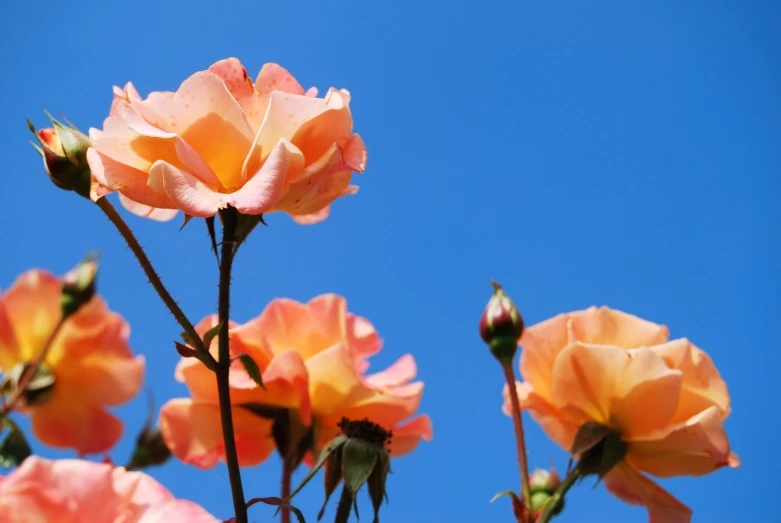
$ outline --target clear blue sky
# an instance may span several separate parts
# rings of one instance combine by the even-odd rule
[[[370,160],[358,195],[337,202],[326,223],[304,228],[277,214],[253,236],[237,261],[234,315],[241,322],[257,315],[271,298],[286,296],[304,301],[325,291],[345,294],[352,310],[371,319],[386,342],[375,369],[411,351],[427,384],[421,410],[432,415],[436,439],[395,462],[382,521],[513,521],[506,501],[487,504],[496,491],[518,487],[511,422],[500,413],[502,375],[477,336],[477,323],[494,278],[503,283],[531,324],[564,311],[605,304],[669,325],[674,337],[686,336],[710,353],[730,386],[734,408],[726,426],[743,468],[661,483],[695,510],[694,522],[759,520],[777,509],[780,369],[778,319],[781,312],[781,4],[775,1],[540,2],[348,1],[315,2],[211,1],[12,2],[0,21],[4,65],[0,151],[3,162],[0,287],[7,288],[19,272],[36,266],[62,273],[92,248],[103,252],[100,292],[132,324],[132,346],[148,358],[148,382],[159,403],[187,392],[171,375],[178,357],[171,342],[180,331],[145,281],[129,251],[95,207],[50,185],[28,140],[25,117],[44,125],[43,109],[64,114],[79,127],[101,126],[111,100],[111,85],[133,81],[144,96],[151,90],[174,90],[188,75],[230,55],[241,59],[253,77],[264,62],[280,62],[306,86],[349,88],[355,122],[368,147]],[[217,275],[202,223],[194,223],[179,233],[179,221],[163,224],[127,218],[185,310],[195,321],[215,309]],[[218,516],[227,517],[231,506],[226,469],[201,471],[174,462],[151,472],[180,496],[196,500]],[[584,482],[570,497],[561,522],[646,521],[644,509],[630,507]],[[527,434],[532,465],[566,467],[565,454],[531,424]],[[248,496],[276,495],[280,468],[274,458],[267,465],[243,471]],[[122,463],[146,411],[141,397],[120,410],[128,433],[112,455]],[[319,479],[295,501],[313,517],[323,498]],[[269,520],[273,510],[255,506],[250,513],[256,521]],[[37,446],[47,456],[67,456]]]

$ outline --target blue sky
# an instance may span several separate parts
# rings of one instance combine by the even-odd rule
[[[409,351],[414,354],[426,387],[421,410],[434,418],[435,440],[395,462],[382,521],[513,521],[506,501],[487,504],[495,492],[517,486],[512,425],[500,412],[502,374],[477,336],[477,324],[493,278],[502,282],[531,324],[564,311],[605,304],[668,325],[674,337],[687,337],[710,353],[730,387],[734,407],[726,428],[744,466],[707,476],[661,482],[695,511],[694,522],[757,520],[775,511],[778,474],[779,337],[781,241],[781,4],[771,1],[545,2],[345,2],[176,1],[90,2],[15,2],[0,20],[4,65],[0,154],[3,160],[0,288],[7,288],[19,273],[34,266],[62,273],[91,249],[103,252],[100,292],[132,324],[132,346],[148,358],[148,382],[159,403],[187,392],[171,375],[178,357],[171,342],[180,331],[145,281],[128,249],[95,207],[50,185],[30,144],[25,117],[44,125],[43,109],[64,114],[80,128],[100,127],[110,105],[112,85],[133,81],[141,93],[175,89],[188,75],[230,55],[240,58],[253,77],[264,62],[278,62],[307,86],[349,88],[356,129],[366,140],[370,158],[359,195],[337,201],[327,222],[306,228],[274,214],[241,251],[235,273],[234,317],[241,322],[257,315],[271,298],[286,296],[305,301],[325,291],[346,295],[351,310],[372,320],[386,344],[372,366],[377,369]],[[127,218],[175,296],[194,321],[215,310],[217,275],[202,224],[159,223]],[[231,504],[226,469],[199,471],[174,461],[150,472],[180,496],[196,500],[218,516],[228,517]],[[570,495],[561,522],[646,521],[645,510],[625,505],[586,481]],[[566,455],[529,422],[527,433],[532,465],[566,467]],[[266,465],[243,471],[248,496],[276,495],[280,468],[273,458]],[[123,462],[146,411],[141,397],[120,410],[128,433],[112,455]],[[323,498],[319,480],[295,500],[313,518]],[[273,511],[256,505],[250,513],[257,522],[269,519]],[[69,456],[37,446],[48,456]]]

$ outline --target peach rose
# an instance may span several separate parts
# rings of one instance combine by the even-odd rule
[[[416,365],[411,355],[405,355],[385,371],[366,376],[367,357],[379,351],[382,343],[372,325],[365,319],[348,312],[345,299],[335,295],[322,295],[305,304],[287,299],[278,299],[271,302],[260,316],[242,325],[232,324],[229,329],[232,355],[249,354],[260,367],[266,391],[251,380],[238,361],[232,365],[230,377],[236,442],[241,466],[250,466],[264,461],[275,448],[271,433],[272,421],[258,416],[240,405],[253,403],[296,410],[303,422],[315,430],[317,448],[321,448],[339,432],[337,425],[343,416],[352,419],[368,418],[393,433],[391,451],[393,455],[408,454],[422,439],[429,440],[433,437],[429,416],[418,416],[402,424],[416,412],[422,395],[423,382],[409,382],[416,376]],[[165,441],[173,453],[185,462],[204,468],[212,467],[224,457],[215,375],[196,359],[181,359],[175,376],[189,387],[192,399],[173,399],[161,408],[160,426]],[[216,324],[216,317],[212,316],[202,321],[196,328],[201,334]],[[217,341],[213,340],[211,350],[216,355]]]
[[[153,92],[144,100],[129,82],[124,89],[114,88],[115,98],[102,130],[90,129],[93,147],[88,153],[88,160],[97,184],[91,194],[95,200],[110,191],[119,191],[124,205],[137,214],[160,220],[171,219],[179,209],[191,216],[209,217],[228,206],[235,207],[240,213],[254,215],[285,211],[301,223],[314,223],[327,217],[329,206],[336,198],[356,192],[357,188],[349,185],[352,172],[363,172],[368,157],[360,135],[352,133],[349,91],[332,89],[319,99],[315,88],[305,91],[286,70],[275,64],[264,64],[254,84],[239,60],[230,57],[188,77],[176,92]]]
[[[79,460],[61,460],[53,461],[33,456],[25,460],[19,467],[6,477],[0,477],[0,513],[5,523],[83,523],[87,521],[114,523],[218,523],[219,520],[210,515],[201,507],[189,501],[175,499],[170,492],[151,477],[141,472],[130,472],[121,467],[114,469],[111,465]]]
[[[708,355],[685,339],[668,341],[668,328],[607,307],[591,309],[560,315],[528,328],[521,339],[521,373],[525,382],[517,384],[522,409],[526,409],[552,439],[567,450],[571,449],[577,429],[586,422],[595,422],[619,431],[628,448],[625,459],[603,478],[608,490],[628,503],[646,505],[652,523],[681,523],[690,521],[692,511],[640,472],[662,477],[685,475],[700,476],[725,466],[738,467],[738,458],[731,453],[723,422],[729,412],[730,401],[726,386]],[[511,409],[505,388],[505,413]]]
[[[38,439],[49,446],[75,449],[80,455],[105,452],[117,442],[124,430],[121,421],[106,411],[104,407],[124,404],[138,393],[144,377],[144,357],[133,356],[128,345],[129,327],[120,315],[110,311],[100,296],[93,296],[90,301],[66,321],[54,339],[41,368],[54,376],[54,384],[45,393],[32,397],[21,405],[21,411],[32,415],[32,428]],[[0,370],[7,374],[19,366],[35,360],[61,317],[62,280],[43,270],[31,270],[21,276],[0,299]]]

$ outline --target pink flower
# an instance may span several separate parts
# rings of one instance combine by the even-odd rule
[[[227,206],[235,207],[240,213],[254,215],[285,211],[301,223],[314,223],[327,217],[330,204],[338,197],[354,193],[358,188],[349,185],[352,172],[363,172],[368,157],[360,135],[353,134],[349,91],[330,89],[323,98],[316,98],[317,89],[305,91],[286,70],[275,64],[264,64],[254,84],[239,60],[229,57],[186,79],[176,92],[153,92],[144,100],[129,82],[124,89],[114,88],[115,98],[102,130],[90,129],[93,147],[88,153],[88,161],[97,182],[102,186],[93,187],[93,200],[110,191],[119,191],[124,205],[137,214],[159,220],[171,219],[179,209],[191,216],[209,217]]]
[[[528,328],[520,340],[523,347],[520,363],[524,383],[517,384],[522,409],[528,410],[550,438],[567,450],[571,449],[577,430],[586,423],[597,423],[618,432],[627,449],[625,458],[603,478],[609,491],[628,503],[645,505],[652,523],[689,523],[691,510],[643,474],[664,477],[705,475],[726,466],[737,467],[740,462],[730,447],[723,423],[730,410],[730,399],[725,382],[707,354],[684,338],[670,341],[668,328],[620,311],[593,307],[586,310],[562,314]],[[505,386],[505,413],[512,411]]]
[[[242,325],[230,325],[231,350],[233,355],[249,354],[260,367],[266,391],[251,380],[238,361],[233,364],[230,378],[236,441],[240,464],[246,466],[258,464],[266,459],[275,448],[271,432],[272,421],[258,416],[246,407],[252,404],[289,409],[297,413],[303,422],[314,430],[316,448],[320,449],[341,431],[337,426],[343,417],[355,420],[367,418],[393,433],[390,449],[393,457],[411,452],[421,439],[430,440],[433,434],[429,416],[412,417],[418,408],[423,390],[423,382],[411,382],[417,371],[413,357],[407,354],[386,370],[365,377],[369,356],[379,351],[382,343],[373,326],[365,319],[348,312],[345,298],[330,294],[317,297],[306,304],[287,299],[278,299],[271,302],[260,316]],[[161,410],[160,426],[164,439],[174,455],[186,462],[206,469],[225,459],[214,374],[195,358],[182,359],[176,369],[176,378],[186,383],[193,398],[170,400]],[[218,323],[215,316],[204,319],[196,328],[201,334]],[[216,339],[210,348],[216,356]]]
[[[219,520],[210,515],[201,507],[189,501],[176,499],[168,490],[151,477],[141,472],[130,472],[121,467],[115,468],[108,464],[97,463],[81,460],[62,460],[52,461],[32,455],[6,477],[0,477],[0,511],[3,523],[83,523],[87,521],[106,523],[219,523]]]
[[[52,342],[41,369],[53,376],[53,384],[47,391],[23,402],[21,412],[31,414],[33,431],[40,440],[49,446],[74,449],[81,454],[101,453],[110,449],[119,439],[123,430],[122,422],[107,411],[106,407],[126,403],[138,393],[143,382],[144,370],[144,356],[133,356],[127,342],[130,328],[120,315],[109,310],[104,301],[96,294],[72,316],[68,318]],[[0,299],[0,369],[6,374],[36,359],[61,317],[62,280],[43,270],[31,270],[21,276]]]

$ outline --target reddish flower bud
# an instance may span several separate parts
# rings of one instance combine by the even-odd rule
[[[517,346],[523,332],[524,327],[523,320],[515,305],[499,284],[492,282],[494,289],[494,294],[489,301],[481,318],[480,325],[480,334],[482,338],[489,346],[495,357],[503,364],[510,364],[517,350]]]
[[[33,144],[43,158],[46,172],[55,185],[65,190],[74,191],[86,198],[90,197],[90,186],[91,172],[87,163],[86,154],[91,145],[90,141],[83,133],[72,127],[67,127],[49,116],[54,126],[36,131],[32,123],[28,119],[28,125],[35,136],[39,145]]]

